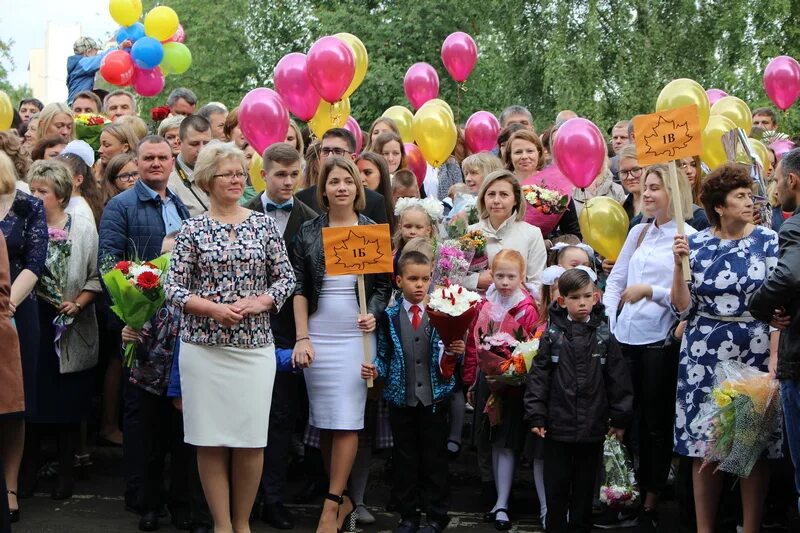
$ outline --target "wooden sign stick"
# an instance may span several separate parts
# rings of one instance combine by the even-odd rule
[[[367,302],[366,298],[364,276],[362,273],[357,276],[357,287],[359,300],[360,314],[364,315],[367,314]],[[372,364],[371,349],[369,337],[369,333],[363,332],[362,336],[363,340],[363,352],[364,362],[368,364]],[[370,377],[367,381],[367,387],[372,388],[374,384],[373,379]]]
[[[685,237],[685,222],[682,203],[673,199],[674,215],[677,226],[677,234]],[[677,169],[675,161],[671,160],[668,164],[669,170],[670,189],[673,197],[676,196],[679,189]],[[691,280],[691,274],[688,256],[684,256],[682,262],[683,278],[686,282]]]

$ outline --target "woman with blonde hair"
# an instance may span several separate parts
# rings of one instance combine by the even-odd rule
[[[497,157],[489,152],[481,152],[467,156],[462,162],[461,165],[464,177],[464,182],[467,186],[471,194],[476,195],[479,191],[484,180],[487,175],[495,171],[503,169],[503,162]]]
[[[302,133],[300,129],[294,120],[290,119],[289,123],[289,127],[286,138],[285,142],[296,149],[300,154],[304,153],[305,146],[304,145]]]
[[[138,138],[130,126],[117,122],[106,125],[100,136],[100,145],[98,150],[99,158],[95,166],[95,175],[99,178],[104,173],[104,168],[113,157],[122,153],[135,152],[138,145]]]
[[[386,117],[378,117],[372,124],[369,130],[369,138],[362,151],[371,151],[381,154],[374,149],[374,140],[380,135],[384,133],[393,133],[400,136],[400,131],[393,119]]]
[[[57,102],[45,106],[39,115],[39,122],[37,130],[39,138],[55,134],[60,135],[66,144],[75,139],[74,124],[74,115],[71,109],[63,103]]]

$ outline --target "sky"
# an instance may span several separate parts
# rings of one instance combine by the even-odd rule
[[[82,35],[102,40],[109,34],[116,30],[118,26],[108,14],[108,0],[0,0],[0,37],[4,40],[13,39],[14,43],[11,49],[12,57],[15,64],[9,75],[9,82],[15,86],[28,83],[28,58],[30,49],[44,48],[47,22],[81,23]]]

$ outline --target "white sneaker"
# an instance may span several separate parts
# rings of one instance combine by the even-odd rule
[[[356,520],[358,524],[365,525],[373,524],[377,521],[375,518],[363,504],[358,504],[354,512],[356,516]]]

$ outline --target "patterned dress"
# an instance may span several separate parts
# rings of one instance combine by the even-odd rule
[[[722,240],[714,236],[710,228],[689,236],[691,279],[689,283],[691,300],[686,331],[682,344],[679,363],[674,440],[676,453],[685,456],[702,458],[705,454],[705,436],[707,429],[698,414],[713,386],[716,367],[719,362],[733,360],[767,371],[769,352],[769,325],[750,316],[747,310],[750,298],[775,268],[778,260],[778,237],[774,231],[756,225],[750,236],[737,240]],[[781,440],[779,434],[769,441],[767,457],[780,457]]]

